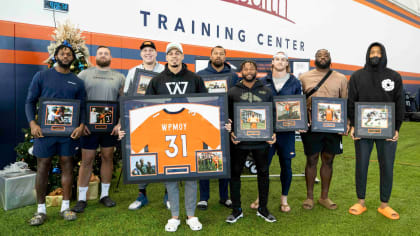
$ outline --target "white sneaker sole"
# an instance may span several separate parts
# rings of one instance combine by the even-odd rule
[[[243,213],[240,214],[240,215],[233,220],[224,220],[228,223],[236,223],[238,219],[239,220],[241,218],[243,218]]]
[[[276,219],[272,220],[269,219],[264,216],[257,211],[256,215],[262,218],[267,222],[272,223],[278,221]]]

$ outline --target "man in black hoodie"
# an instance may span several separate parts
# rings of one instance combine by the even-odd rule
[[[235,223],[239,218],[243,217],[241,206],[240,195],[241,182],[240,177],[243,168],[248,154],[252,152],[256,164],[258,175],[258,179],[259,207],[257,211],[257,215],[263,218],[268,222],[275,222],[276,218],[268,212],[267,206],[269,187],[269,179],[268,158],[269,146],[276,142],[276,135],[273,134],[273,141],[245,142],[235,141],[236,137],[232,131],[231,138],[234,147],[231,153],[231,175],[230,190],[232,202],[232,214],[227,217],[226,222],[231,223]],[[233,117],[233,107],[234,103],[241,102],[255,103],[256,102],[272,102],[273,99],[271,90],[263,84],[260,80],[256,79],[257,71],[257,64],[253,61],[244,61],[241,65],[242,80],[228,91],[229,115],[230,119],[234,122]]]
[[[358,203],[354,204],[349,210],[349,214],[359,215],[366,211],[365,198],[367,175],[370,155],[373,148],[373,144],[376,143],[380,172],[380,196],[381,204],[377,211],[391,219],[399,219],[399,215],[388,204],[392,189],[393,175],[393,168],[400,128],[404,117],[403,86],[400,74],[386,67],[387,62],[386,51],[382,44],[375,42],[370,45],[367,51],[365,67],[357,71],[351,76],[349,84],[348,101],[348,112],[351,128],[350,132],[351,136],[355,141],[356,161],[356,190],[358,199]],[[361,139],[354,136],[355,102],[391,102],[395,103],[395,136],[391,139]]]

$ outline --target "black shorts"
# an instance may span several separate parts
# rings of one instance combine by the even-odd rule
[[[332,154],[343,154],[342,141],[342,136],[338,134],[332,133],[327,133],[313,132],[309,131],[306,133],[301,133],[301,136],[304,148],[305,155],[312,155],[316,153],[324,152]]]
[[[112,147],[116,146],[117,142],[117,136],[113,135],[108,134],[110,133],[107,133],[103,134],[91,134],[86,136],[82,136],[81,139],[81,147],[84,149],[95,150],[100,146],[105,148],[108,147]]]

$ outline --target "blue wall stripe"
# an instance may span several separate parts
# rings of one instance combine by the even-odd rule
[[[5,36],[0,36],[0,49],[13,50],[14,50],[14,39],[13,37]]]

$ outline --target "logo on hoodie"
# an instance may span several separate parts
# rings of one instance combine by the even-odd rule
[[[382,81],[382,88],[387,92],[392,91],[394,88],[394,81],[393,81],[390,79],[386,79]]]
[[[188,82],[168,82],[167,81],[166,86],[168,90],[171,95],[180,94],[185,94],[188,84]]]

